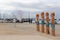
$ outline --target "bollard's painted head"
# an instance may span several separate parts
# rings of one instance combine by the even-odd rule
[[[49,16],[49,14],[50,13],[46,12],[46,16]]]
[[[53,11],[51,14],[51,22],[53,25],[55,21],[54,20],[55,13]]]
[[[41,12],[41,17],[44,18],[44,12]]]
[[[53,11],[51,14],[51,17],[54,17],[55,15],[55,13]]]
[[[36,17],[39,17],[39,14],[36,14]]]
[[[46,23],[50,22],[49,21],[49,14],[50,13],[46,12]]]
[[[40,20],[39,19],[39,14],[36,14],[36,21]]]

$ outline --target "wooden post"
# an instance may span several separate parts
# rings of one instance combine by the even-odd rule
[[[49,29],[49,14],[50,13],[46,12],[46,34],[50,34]]]
[[[44,12],[42,12],[41,15],[41,32],[44,33]]]
[[[39,31],[39,14],[36,14],[36,30]]]
[[[53,11],[51,14],[51,29],[52,27],[51,31],[51,35],[54,36],[55,36],[55,23],[54,19],[55,13]]]

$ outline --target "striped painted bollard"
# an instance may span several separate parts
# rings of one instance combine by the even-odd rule
[[[47,34],[51,33],[49,31],[49,14],[50,13],[46,12],[46,34]]]
[[[36,14],[36,30],[39,31],[39,14]]]
[[[44,33],[44,12],[41,12],[41,32]]]
[[[53,11],[51,14],[51,35],[54,36],[55,36],[55,23],[54,19],[55,13]]]

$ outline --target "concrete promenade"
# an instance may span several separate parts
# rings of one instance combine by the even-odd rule
[[[59,40],[60,38],[60,25],[56,25],[56,37],[54,37],[50,35],[44,34],[46,33],[37,32],[36,29],[36,25],[35,24],[23,23],[15,23],[17,24],[13,23],[0,23],[0,40]]]

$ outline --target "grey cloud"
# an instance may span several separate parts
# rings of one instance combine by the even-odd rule
[[[20,7],[27,8],[31,8],[34,9],[32,8],[40,9],[39,5],[40,6],[44,6],[44,4],[42,3],[38,3],[28,4],[27,6],[27,4],[15,3],[14,2],[12,3],[6,4],[9,5],[14,6],[19,8]]]

